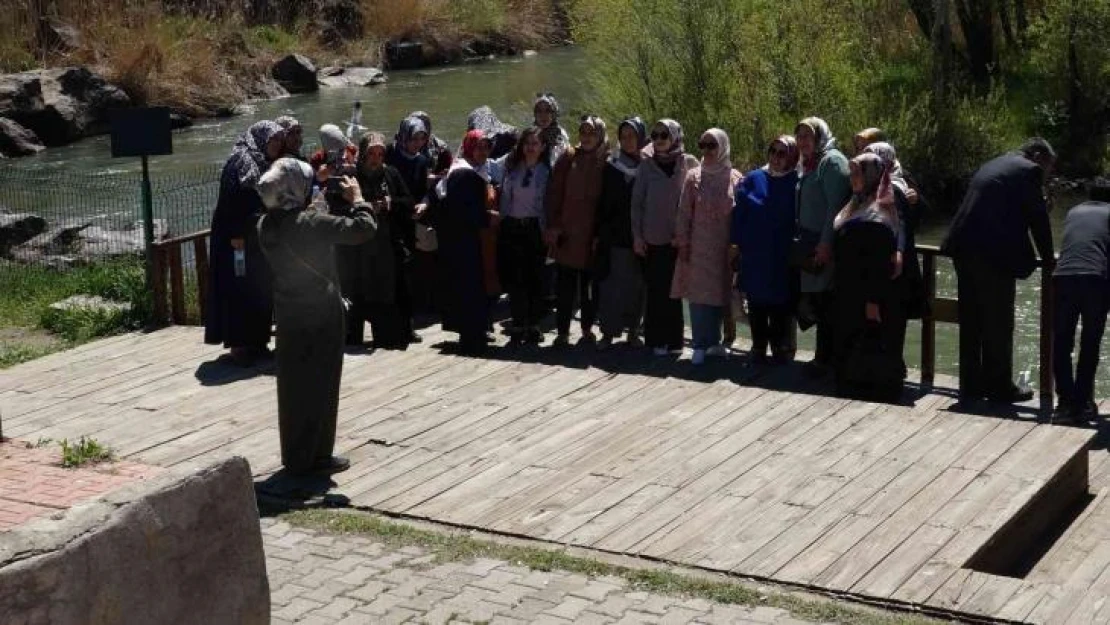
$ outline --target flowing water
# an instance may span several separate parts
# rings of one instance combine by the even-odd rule
[[[214,194],[214,179],[236,136],[254,121],[292,113],[306,126],[306,143],[314,142],[312,129],[329,122],[345,127],[355,100],[363,102],[363,125],[392,135],[401,119],[412,110],[424,110],[431,113],[435,134],[455,145],[465,130],[466,114],[482,105],[490,105],[506,124],[523,125],[531,120],[531,101],[538,91],[554,91],[565,110],[589,109],[590,93],[586,78],[589,59],[581,50],[570,48],[545,52],[533,57],[504,59],[463,66],[390,73],[388,85],[366,89],[334,89],[251,105],[243,115],[229,119],[200,121],[196,126],[174,133],[174,155],[151,159],[151,171],[156,190],[165,188],[166,212],[173,208],[171,231],[206,225]],[[0,167],[0,185],[10,186],[18,176],[73,174],[83,179],[89,176],[128,181],[126,196],[137,196],[138,161],[111,159],[107,137],[96,137]],[[1015,373],[1029,369],[1037,381],[1039,305],[1039,283],[1037,276],[1020,283],[1016,310]],[[955,373],[958,359],[956,327],[938,323],[937,351],[939,372]],[[920,361],[920,324],[912,323],[906,347],[907,362],[915,368]],[[920,243],[937,244],[943,235],[947,223],[943,217],[934,217],[919,238]],[[955,280],[950,264],[942,259],[937,283],[942,295],[955,295]],[[26,189],[36,201],[74,210],[71,196],[58,198]],[[1063,198],[1053,216],[1054,230],[1059,238],[1064,213],[1076,200]],[[800,336],[802,348],[812,348],[812,334]],[[1110,382],[1105,366],[1099,380]],[[11,192],[0,189],[0,204]],[[137,214],[134,210],[126,210],[128,218]]]

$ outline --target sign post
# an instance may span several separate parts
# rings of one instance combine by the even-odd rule
[[[110,120],[111,128],[111,149],[113,158],[132,157],[140,156],[142,164],[141,204],[146,261],[145,259],[147,288],[154,296],[154,278],[153,246],[154,240],[152,187],[149,172],[149,156],[172,154],[172,136],[169,109],[164,107],[123,109],[113,112]]]

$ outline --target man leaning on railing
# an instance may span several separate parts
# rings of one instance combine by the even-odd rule
[[[1055,151],[1045,139],[1035,138],[1026,142],[1019,151],[1005,154],[986,163],[975,174],[940,251],[952,257],[958,281],[960,343],[959,388],[961,402],[972,402],[984,399],[1001,404],[1032,400],[1032,391],[1015,387],[1013,380],[1013,345],[1016,278],[1027,279],[1039,265],[1030,238],[1031,233],[1046,272],[1051,272],[1054,261],[1053,244],[1044,187],[1056,161]]]

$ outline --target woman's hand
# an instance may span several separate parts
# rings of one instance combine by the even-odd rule
[[[230,241],[231,247],[235,250],[243,250],[245,247],[245,242],[243,238],[232,238]]]
[[[903,268],[903,253],[899,251],[892,256],[892,279],[897,279],[902,274]]]
[[[425,203],[420,203],[422,204],[417,204],[414,208],[414,212],[413,216],[414,220],[418,220],[424,217],[427,212],[429,206]]]
[[[916,205],[919,200],[919,194],[912,188],[908,188],[905,194],[905,197],[908,203],[912,205]]]
[[[879,305],[875,303],[869,302],[865,304],[865,315],[867,320],[873,322],[878,323],[882,322]]]
[[[635,239],[633,246],[633,250],[636,255],[642,257],[646,257],[647,251],[647,246],[645,242],[640,239]]]
[[[364,201],[359,183],[355,178],[349,176],[345,176],[340,179],[339,185],[343,199],[350,204],[358,203]]]
[[[815,255],[815,265],[822,266],[829,264],[832,260],[832,249],[830,245],[825,243],[821,243],[816,246]]]

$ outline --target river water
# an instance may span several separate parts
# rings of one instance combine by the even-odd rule
[[[506,124],[523,125],[531,120],[531,101],[538,91],[554,91],[565,110],[586,110],[591,98],[587,78],[589,59],[582,51],[571,48],[544,52],[528,59],[520,57],[453,67],[391,73],[387,85],[366,89],[333,89],[250,105],[241,117],[201,121],[191,128],[174,133],[174,155],[151,159],[151,172],[156,192],[156,216],[166,216],[174,233],[205,226],[215,199],[214,179],[236,136],[254,121],[291,113],[311,130],[325,123],[346,124],[355,100],[363,102],[363,125],[392,135],[402,117],[416,109],[431,113],[435,134],[455,145],[464,132],[467,113],[482,105],[490,105]],[[107,137],[96,137],[7,164],[0,171],[0,204],[6,203],[20,210],[77,211],[118,214],[130,219],[137,215],[136,203],[126,210],[117,210],[121,194],[84,193],[84,209],[74,206],[73,193],[30,193],[24,196],[12,193],[11,182],[21,176],[35,177],[65,171],[75,179],[98,178],[127,197],[137,197],[138,161],[111,159]],[[1030,370],[1034,384],[1038,377],[1039,280],[1035,277],[1019,284],[1015,344],[1015,371]],[[958,361],[956,327],[938,323],[937,371],[955,374]],[[947,226],[943,216],[933,217],[919,237],[919,243],[938,244]],[[914,368],[920,361],[920,324],[912,323],[906,347],[906,361]],[[942,295],[955,295],[955,280],[949,262],[941,260],[937,286]],[[1076,202],[1064,200],[1053,214],[1054,229],[1059,239],[1064,211]],[[800,336],[802,348],[812,348],[812,334]],[[1105,366],[1099,381],[1110,382]],[[314,142],[313,131],[306,132],[306,143]]]

